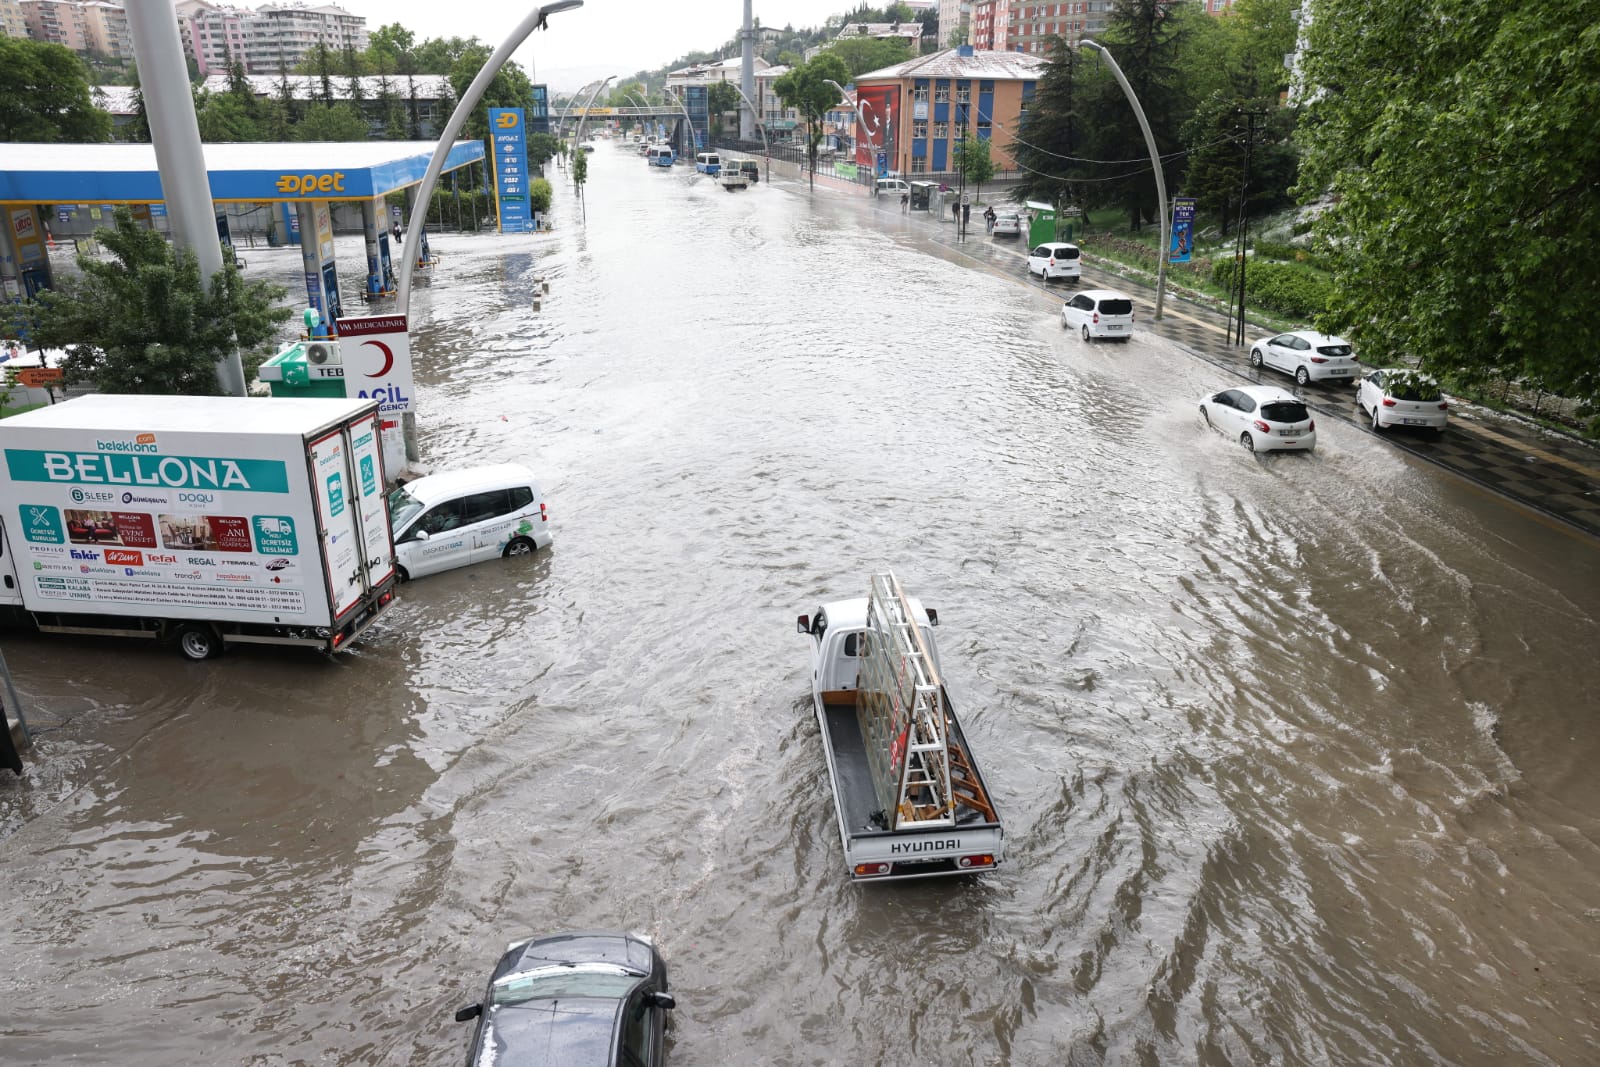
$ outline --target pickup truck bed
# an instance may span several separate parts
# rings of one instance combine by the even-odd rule
[[[828,692],[820,722],[826,747],[833,754],[834,784],[846,831],[853,837],[882,835],[900,837],[917,831],[887,831],[874,790],[865,744],[859,726],[853,691]],[[960,807],[957,822],[960,829],[998,826],[981,779],[967,756],[966,740],[956,719],[947,718],[954,793],[968,801]],[[948,832],[941,830],[920,831],[934,835]]]

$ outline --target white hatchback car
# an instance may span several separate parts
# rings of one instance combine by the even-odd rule
[[[1359,362],[1350,343],[1342,338],[1310,331],[1294,331],[1254,342],[1249,359],[1254,367],[1266,366],[1292,374],[1300,385],[1326,379],[1351,380],[1360,372]]]
[[[1447,427],[1449,406],[1435,379],[1415,371],[1399,368],[1374,369],[1357,381],[1356,399],[1361,409],[1371,417],[1373,430],[1379,432],[1394,426],[1426,428],[1437,436]]]
[[[1029,273],[1040,275],[1046,283],[1056,278],[1078,279],[1081,274],[1081,251],[1075,244],[1058,242],[1046,242],[1035,247],[1029,252],[1028,265]]]
[[[1062,310],[1062,324],[1065,329],[1081,326],[1081,336],[1086,342],[1103,337],[1119,339],[1125,342],[1130,339],[1134,318],[1132,299],[1123,294],[1109,290],[1087,290],[1073,296],[1064,303]]]
[[[495,558],[529,554],[552,543],[548,511],[532,471],[520,464],[509,463],[427,475],[396,488],[387,495],[398,570],[402,581]]]
[[[1021,236],[1022,231],[1022,222],[1020,214],[1013,210],[1002,209],[996,213],[995,219],[992,231],[993,235]]]
[[[1266,386],[1242,386],[1210,395],[1200,401],[1199,410],[1206,424],[1239,441],[1248,451],[1291,450],[1309,451],[1316,445],[1315,424],[1303,401],[1285,390]]]

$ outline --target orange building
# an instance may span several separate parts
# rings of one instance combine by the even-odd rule
[[[1020,118],[1031,103],[1038,80],[1047,65],[1042,57],[1015,52],[983,51],[966,44],[856,77],[855,83],[858,112],[856,138],[858,164],[872,166],[881,154],[885,169],[907,175],[951,173],[954,169],[953,156],[963,137],[988,141],[997,172],[1017,169],[1011,150]]]

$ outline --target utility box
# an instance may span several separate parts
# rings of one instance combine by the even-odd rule
[[[342,398],[346,396],[344,374],[337,339],[321,339],[297,342],[265,362],[258,371],[257,379],[268,384],[272,396],[293,398],[324,397]]]
[[[1032,217],[1029,233],[1030,247],[1041,243],[1062,241],[1075,242],[1078,236],[1078,223],[1082,216],[1082,210],[1076,206],[1057,209],[1055,205],[1038,201],[1026,201],[1025,205]]]

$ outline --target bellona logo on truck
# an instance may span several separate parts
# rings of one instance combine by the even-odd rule
[[[287,467],[282,461],[204,457],[170,456],[162,457],[139,454],[59,452],[6,449],[5,458],[12,481],[29,482],[130,485],[184,489],[214,489],[278,493],[289,493]]]

